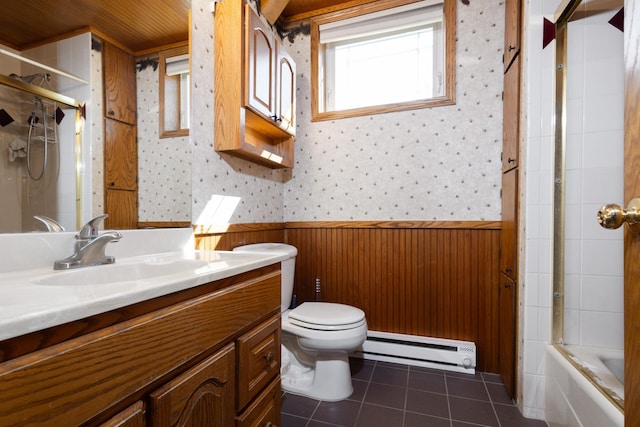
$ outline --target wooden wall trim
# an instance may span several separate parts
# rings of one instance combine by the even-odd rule
[[[231,224],[203,225],[193,225],[193,231],[196,236],[241,232],[275,230],[284,229],[317,228],[342,228],[365,229],[451,229],[500,230],[502,225],[501,221],[302,221],[300,222],[247,223]]]
[[[138,223],[138,228],[186,228],[191,226],[191,221],[143,221]]]
[[[229,224],[205,225],[193,225],[193,231],[195,235],[206,235],[241,232],[257,231],[278,230],[285,229],[285,223],[278,223],[275,222],[271,223],[251,223]]]
[[[340,228],[369,229],[472,229],[497,230],[501,229],[501,221],[307,221],[303,222],[285,222],[285,229],[316,228]]]

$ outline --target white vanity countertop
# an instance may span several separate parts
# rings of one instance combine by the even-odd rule
[[[182,250],[154,254],[146,250],[144,255],[134,253],[129,256],[116,257],[115,264],[79,268],[68,270],[54,271],[51,264],[35,268],[12,271],[0,270],[0,340],[4,340],[83,318],[232,276],[279,262],[287,258],[286,254],[277,252],[257,253],[218,251],[186,251]],[[15,252],[20,248],[12,245]]]

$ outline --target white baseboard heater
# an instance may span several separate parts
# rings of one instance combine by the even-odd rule
[[[366,359],[383,361],[474,374],[476,365],[476,346],[474,342],[425,337],[373,331],[368,331],[366,340],[361,349],[355,351],[353,355]]]

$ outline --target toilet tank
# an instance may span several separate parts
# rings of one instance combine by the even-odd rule
[[[236,247],[232,251],[247,252],[280,252],[288,254],[288,258],[281,262],[281,311],[283,312],[289,308],[293,294],[295,266],[295,260],[297,253],[297,248],[291,245],[279,243],[259,243]]]

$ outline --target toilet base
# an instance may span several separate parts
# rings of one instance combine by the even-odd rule
[[[348,398],[353,392],[348,356],[346,352],[331,352],[317,355],[314,367],[307,367],[293,363],[283,367],[281,378],[282,389],[290,393],[300,395],[318,400],[329,401],[340,401]]]

